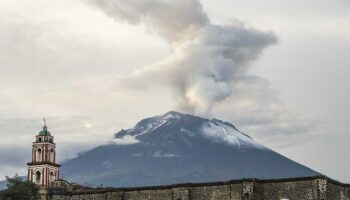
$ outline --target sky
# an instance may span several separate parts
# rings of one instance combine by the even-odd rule
[[[174,110],[228,121],[259,142],[292,159],[340,181],[350,182],[349,160],[350,100],[350,2],[346,0],[311,0],[307,1],[267,0],[263,2],[258,0],[237,1],[227,0],[183,0],[163,2],[159,0],[100,0],[1,0],[0,8],[0,176],[19,174],[25,174],[26,164],[30,159],[31,143],[42,127],[42,118],[46,117],[49,129],[55,137],[59,162],[73,157],[98,145],[107,144],[120,129],[132,127],[141,119]]]

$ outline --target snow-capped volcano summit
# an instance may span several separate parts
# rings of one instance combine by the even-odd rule
[[[136,126],[127,130],[122,130],[115,134],[115,142],[118,144],[122,144],[143,142],[149,144],[158,145],[167,144],[169,145],[174,144],[179,145],[179,143],[173,143],[179,140],[186,140],[188,141],[201,139],[205,139],[214,143],[219,143],[237,148],[266,148],[256,142],[249,136],[241,132],[234,126],[230,123],[215,119],[210,120],[195,116],[172,111],[170,111],[165,114],[145,119],[136,124]]]
[[[133,128],[119,131],[111,144],[97,147],[73,159],[63,163],[62,170],[64,178],[70,181],[81,183],[101,184],[120,187],[156,185],[191,182],[203,182],[247,178],[258,178],[262,179],[295,177],[320,175],[318,173],[283,156],[261,145],[229,123],[216,119],[207,119],[174,111],[170,111],[165,114],[141,120]]]

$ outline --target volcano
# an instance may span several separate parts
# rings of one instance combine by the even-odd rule
[[[321,175],[319,173],[287,158],[253,140],[250,136],[240,131],[233,124],[216,119],[207,119],[197,116],[171,111],[165,114],[141,120],[133,128],[119,131],[109,144],[97,147],[63,163],[61,171],[64,179],[74,183],[120,187],[148,186],[181,183],[222,181],[247,178],[270,179],[301,177]]]

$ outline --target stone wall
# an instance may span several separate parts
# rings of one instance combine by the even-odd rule
[[[119,188],[87,189],[72,191],[64,191],[54,190],[50,192],[47,199],[54,200],[283,200],[349,200],[349,185],[343,184],[329,179],[325,177],[317,176],[319,177],[311,177],[287,179],[269,180],[248,179],[223,182],[195,184],[183,184],[154,187],[128,188]]]
[[[277,182],[270,182],[260,183],[257,185],[258,191],[255,192],[255,199],[259,200],[262,199],[316,199],[317,195],[317,189],[315,181],[311,180],[305,180],[301,181],[297,181]]]
[[[350,198],[350,187],[343,187],[340,185],[331,182],[329,183],[328,184],[328,199],[334,199],[345,200],[349,200]]]

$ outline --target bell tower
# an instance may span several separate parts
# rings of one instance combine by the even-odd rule
[[[28,167],[28,180],[35,183],[39,185],[42,190],[51,186],[51,182],[59,179],[59,171],[60,165],[56,163],[56,145],[54,142],[54,138],[48,130],[46,125],[46,121],[44,118],[44,125],[42,130],[36,135],[35,140],[32,144],[32,162],[27,163]]]

